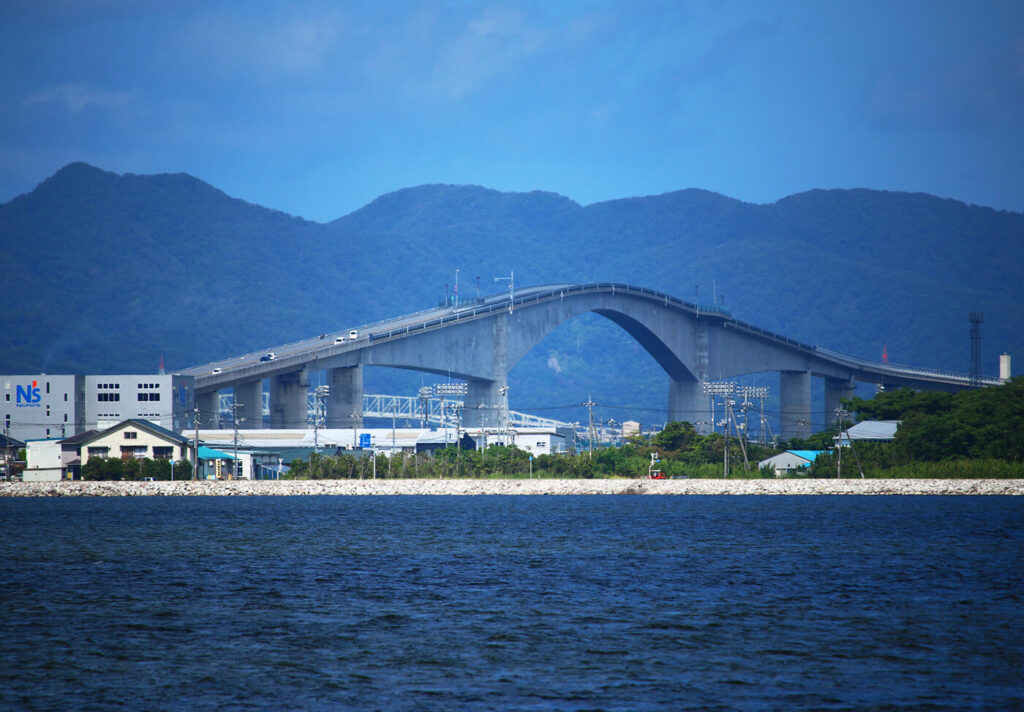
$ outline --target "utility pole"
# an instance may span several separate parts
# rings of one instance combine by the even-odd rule
[[[388,464],[388,477],[391,478],[392,468],[392,462],[395,455],[396,445],[396,398],[392,397],[392,446]],[[457,296],[457,281],[456,282],[456,298]],[[456,272],[456,280],[457,280],[458,270]]]
[[[238,472],[238,426],[239,420],[237,414],[237,410],[244,405],[233,401],[230,407],[232,411],[233,428],[234,434],[234,460],[232,464],[232,476],[228,479],[236,479]]]
[[[703,389],[705,394],[711,396],[712,412],[712,416],[714,412],[714,396],[719,396],[723,399],[726,412],[726,417],[722,420],[720,424],[724,425],[725,437],[723,458],[724,476],[728,478],[729,470],[729,405],[730,401],[729,398],[735,391],[735,382],[704,382]]]
[[[509,386],[505,385],[498,388],[501,396],[501,400],[498,413],[499,421],[499,426],[503,432],[502,442],[506,448],[509,444],[509,429],[508,410],[506,406],[508,390]]]
[[[733,426],[736,431],[744,461],[744,470],[749,472],[749,462],[747,456],[745,438],[737,421],[732,407],[736,402],[730,397],[726,397],[725,404],[727,415],[726,429],[728,433],[729,421],[731,421]]]
[[[192,479],[197,480],[198,454],[198,438],[199,432],[200,412],[197,405],[194,409],[194,426],[195,430],[192,457]]]
[[[313,418],[314,440],[314,454],[319,454],[318,439],[318,430],[323,420],[324,399],[329,396],[330,388],[328,385],[320,385],[315,387],[314,392],[314,409]],[[313,460],[311,457],[311,468]]]
[[[841,406],[835,410],[839,426],[839,435],[837,438],[837,478],[841,478],[842,441],[842,437],[844,433],[857,463],[860,476],[863,479],[865,475],[858,455],[854,446],[853,439],[850,437],[849,430],[846,424],[849,413]]]
[[[11,452],[9,431],[9,427],[5,422],[4,433],[5,441],[4,445],[5,451],[5,479],[9,481],[11,477]]]
[[[595,432],[592,409],[595,404],[588,394],[588,400],[582,404],[584,406],[588,408],[588,456],[592,458],[593,447],[593,443],[595,436]]]

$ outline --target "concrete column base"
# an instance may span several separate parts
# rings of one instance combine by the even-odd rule
[[[780,436],[784,441],[794,438],[807,438],[811,433],[811,372],[781,372],[780,379],[781,413]]]
[[[694,425],[698,433],[707,434],[711,431],[711,413],[708,396],[704,395],[702,384],[696,380],[678,380],[670,379],[668,401],[668,422],[688,422]]]
[[[263,388],[262,379],[242,384],[237,384],[234,388],[234,394],[235,402],[243,405],[238,410],[238,417],[245,419],[239,423],[239,428],[258,429],[263,427]]]
[[[836,411],[841,405],[841,400],[852,398],[855,391],[855,383],[852,379],[836,379],[826,378],[824,385],[825,413],[825,423],[826,427],[830,427],[836,424]]]
[[[494,380],[469,379],[467,383],[467,394],[464,402],[465,406],[462,415],[462,424],[464,428],[475,428],[479,427],[496,429],[504,427],[508,411],[508,402],[507,391],[503,395],[500,390],[504,384]]]
[[[308,425],[307,407],[308,387],[308,375],[304,370],[275,376],[271,380],[270,402],[271,420],[271,428],[280,429],[305,429]]]
[[[197,393],[195,399],[195,404],[199,411],[199,423],[201,428],[217,428],[221,426],[219,414],[219,391],[210,391],[212,392]],[[191,416],[188,420],[189,428],[194,428],[194,421]]]
[[[362,428],[363,418],[363,400],[364,390],[362,365],[352,367],[334,368],[326,370],[326,383],[331,390],[326,402],[326,428]]]

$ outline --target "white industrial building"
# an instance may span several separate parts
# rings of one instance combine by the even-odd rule
[[[3,384],[3,395],[0,399],[0,412],[4,434],[22,441],[50,439],[58,439],[72,435],[84,429],[84,376],[36,374],[0,376]]]
[[[144,419],[170,430],[181,431],[187,429],[192,421],[195,404],[194,397],[194,378],[190,376],[141,374],[137,375],[100,375],[84,377],[84,428],[103,430],[129,419]]]
[[[3,394],[0,404],[3,432],[22,441],[66,438],[89,429],[102,430],[128,419],[143,418],[169,430],[184,430],[190,425],[195,405],[193,377],[160,374],[83,376],[38,374],[2,376]]]

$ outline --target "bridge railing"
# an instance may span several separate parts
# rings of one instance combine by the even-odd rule
[[[818,346],[814,349],[834,360],[845,361],[850,365],[878,372],[909,376],[926,376],[944,378],[952,382],[961,383],[969,383],[971,378],[967,373],[948,370],[914,366],[896,363],[875,361],[854,356],[824,346]],[[998,385],[1002,381],[994,378],[982,377],[981,382],[986,385]]]

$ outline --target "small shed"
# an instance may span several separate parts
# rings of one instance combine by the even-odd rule
[[[789,474],[796,470],[809,466],[822,451],[810,450],[788,450],[770,458],[763,460],[758,463],[758,468],[773,467],[776,477],[781,477]]]

